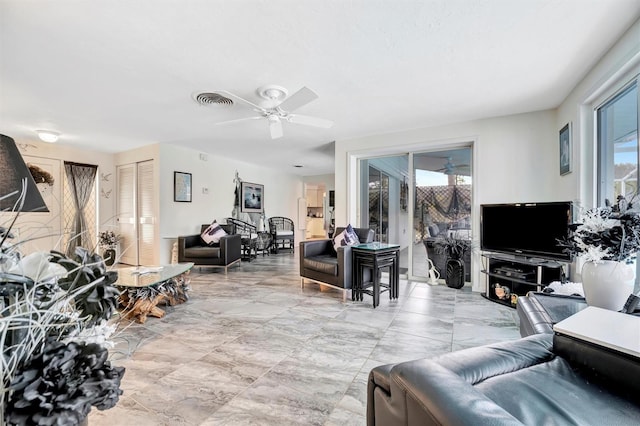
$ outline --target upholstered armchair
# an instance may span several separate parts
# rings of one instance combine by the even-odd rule
[[[257,252],[256,251],[258,234],[256,226],[247,222],[233,218],[226,218],[227,225],[233,234],[239,234],[241,238],[242,257],[250,262],[252,258],[256,257]]]
[[[294,250],[294,223],[291,219],[284,217],[272,217],[268,219],[269,228],[272,238],[272,246],[275,253],[278,253],[279,249],[289,249],[292,253]]]
[[[351,289],[352,285],[352,271],[351,246],[343,246],[338,248],[337,253],[334,248],[332,239],[323,239],[321,240],[311,240],[300,242],[300,249],[299,258],[300,264],[301,286],[304,287],[305,279],[309,280],[343,290],[343,300],[346,300],[347,290]],[[373,229],[366,228],[353,228],[357,235],[360,243],[373,242],[375,234]],[[336,235],[340,234],[345,228],[336,228]]]
[[[178,262],[192,262],[197,266],[206,266],[224,268],[226,274],[229,267],[235,264],[240,264],[241,256],[241,240],[240,235],[231,233],[229,228],[224,225],[219,225],[229,234],[221,237],[219,243],[212,245],[207,245],[202,239],[200,234],[208,228],[210,224],[204,224],[201,228],[201,233],[199,234],[178,237]]]

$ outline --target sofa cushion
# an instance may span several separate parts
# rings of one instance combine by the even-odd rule
[[[220,247],[202,246],[195,246],[193,247],[185,248],[185,254],[184,252],[185,257],[190,258],[220,258]]]
[[[438,236],[440,232],[439,227],[435,224],[433,224],[428,226],[428,232],[430,237],[434,237]]]
[[[292,230],[276,230],[276,236],[279,237],[292,236],[294,233],[294,231]]]
[[[358,236],[349,223],[345,229],[334,237],[333,242],[334,248],[337,252],[338,248],[342,246],[358,244],[360,243]]]
[[[321,255],[319,256],[315,256],[303,259],[304,268],[336,276],[338,275],[338,260],[336,257],[329,255]]]
[[[221,237],[227,235],[226,231],[220,227],[220,226],[215,219],[211,225],[204,230],[201,234],[201,237],[205,244],[210,245],[214,243],[218,243]]]

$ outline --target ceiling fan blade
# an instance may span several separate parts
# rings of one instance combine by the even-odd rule
[[[276,139],[282,137],[283,135],[283,129],[282,122],[279,120],[269,120],[269,124],[271,137],[272,139]]]
[[[218,90],[220,91],[215,91],[215,93],[223,94],[225,96],[232,99],[232,100],[237,101],[242,104],[243,103],[257,110],[265,113],[266,109],[252,102],[224,90]]]
[[[253,117],[248,117],[237,119],[220,122],[214,123],[214,125],[223,125],[241,122],[253,120],[261,119],[264,117],[258,116],[251,116]]]
[[[281,109],[287,111],[292,111],[297,109],[309,103],[318,98],[318,95],[312,90],[306,87],[302,87],[302,88],[287,98],[281,103],[277,107]]]
[[[288,116],[288,121],[293,123],[312,126],[324,128],[329,128],[333,126],[333,121],[321,118],[302,115],[296,114],[292,114]]]

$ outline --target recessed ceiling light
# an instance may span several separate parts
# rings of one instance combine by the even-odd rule
[[[293,167],[297,168],[301,168],[304,166],[302,165],[295,165]]]
[[[45,130],[37,130],[36,132],[41,140],[45,142],[52,143],[56,143],[59,138],[59,133],[53,131]]]

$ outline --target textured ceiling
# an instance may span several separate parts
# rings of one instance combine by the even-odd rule
[[[45,128],[61,132],[60,142],[113,153],[152,143],[170,143],[305,175],[333,172],[333,141],[342,139],[556,107],[583,76],[640,15],[640,0],[445,0],[401,1],[205,0],[66,1],[0,0],[0,132],[16,138],[34,138],[36,129]],[[226,90],[258,104],[257,88],[267,84],[282,85],[292,93],[306,85],[320,96],[296,112],[335,121],[333,128],[324,129],[284,123],[284,138],[271,141],[266,119],[216,126],[217,122],[255,115],[251,109],[237,104],[232,107],[197,105],[192,96],[201,91]]]

